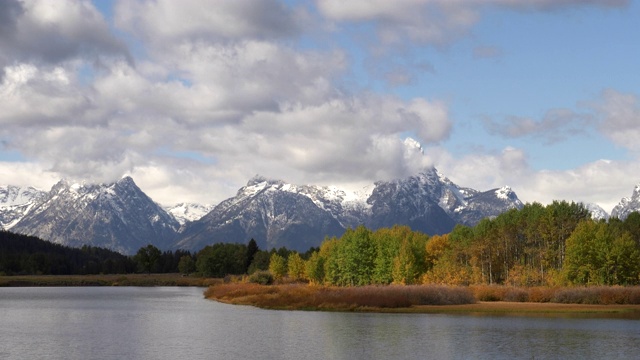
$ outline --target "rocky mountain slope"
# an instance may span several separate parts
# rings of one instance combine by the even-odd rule
[[[611,217],[618,218],[622,220],[626,219],[629,214],[636,211],[640,211],[640,183],[634,187],[631,197],[626,197],[622,198],[618,204],[614,207],[611,213]]]
[[[30,187],[21,187],[9,185],[4,186],[0,186],[0,230],[9,230],[23,217],[40,201],[46,196],[46,192]]]
[[[13,231],[71,246],[91,245],[104,247],[129,254],[150,243],[162,249],[184,249],[196,251],[215,242],[246,242],[253,237],[262,249],[285,247],[301,251],[320,244],[326,236],[339,236],[348,228],[363,225],[373,229],[401,224],[429,234],[440,234],[448,232],[457,224],[474,225],[483,218],[495,216],[510,209],[523,207],[515,194],[508,186],[483,192],[458,186],[438,172],[434,167],[413,176],[391,181],[381,181],[355,192],[329,186],[297,185],[257,176],[252,179],[232,197],[211,208],[190,204],[182,204],[163,209],[140,190],[131,178],[126,177],[112,184],[72,184],[64,180],[53,186],[50,192],[34,196],[32,201],[24,201],[23,215],[17,214],[11,221]],[[13,194],[11,204],[21,203]]]
[[[458,186],[432,168],[414,176],[397,180],[377,183],[370,189],[355,193],[333,187],[306,185],[302,186],[256,176],[232,198],[225,200],[200,220],[187,224],[179,235],[175,247],[196,250],[212,242],[245,242],[253,237],[261,248],[271,248],[283,246],[304,252],[311,246],[318,246],[326,236],[339,236],[347,227],[355,227],[362,224],[373,229],[401,224],[429,234],[440,234],[448,232],[457,224],[474,225],[482,218],[496,215],[509,209],[523,207],[516,194],[507,187],[483,192]]]
[[[60,244],[77,247],[88,245],[104,247],[127,254],[133,254],[141,247],[151,243],[160,248],[169,249],[179,227],[179,223],[141,191],[130,177],[126,177],[114,183],[94,185],[80,184],[72,184],[63,180],[52,187],[51,191],[16,224],[10,229],[14,232],[31,235]]]
[[[195,250],[216,242],[245,242],[252,238],[256,240],[259,247],[265,249],[284,247],[305,251],[312,246],[318,246],[325,236],[340,236],[344,230],[338,220],[308,197],[292,191],[294,187],[281,181],[255,177],[237,192],[236,196],[222,202],[200,220],[187,224],[174,247]]]

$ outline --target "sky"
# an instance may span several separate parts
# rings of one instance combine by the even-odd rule
[[[353,190],[379,180],[405,178],[433,166],[458,185],[483,190],[509,185],[523,202],[579,201],[598,204],[609,211],[640,182],[640,2],[620,0],[214,0],[93,0],[0,0],[0,184],[34,186],[47,190],[60,179],[108,183],[128,175],[154,200],[164,205],[186,202],[214,204],[232,196],[256,174],[298,184],[334,185]]]

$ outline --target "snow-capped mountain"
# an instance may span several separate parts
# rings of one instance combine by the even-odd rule
[[[609,216],[609,214],[602,207],[597,204],[593,203],[583,203],[586,208],[591,214],[592,219],[597,220],[608,220]]]
[[[427,229],[422,230],[430,234],[447,232],[454,226],[450,223],[471,226],[476,225],[481,219],[494,216],[511,209],[524,207],[522,203],[508,186],[483,192],[457,185],[443,175],[434,168],[430,168],[414,176],[389,182],[377,182],[374,194],[385,189],[393,189],[395,201],[401,202],[403,208],[410,207],[417,209],[421,206],[427,211],[424,202],[434,203],[444,211],[450,219],[443,219],[441,224],[434,223],[431,227],[438,227],[431,230]],[[373,212],[375,217],[381,210],[374,206]],[[370,204],[375,204],[376,196],[367,200]],[[402,224],[411,225],[406,222],[398,222]],[[440,212],[436,208],[430,211]],[[370,225],[376,225],[375,221]]]
[[[618,218],[622,220],[626,219],[629,214],[633,212],[640,211],[640,184],[635,186],[631,197],[623,197],[620,202],[613,208],[611,213],[611,217]]]
[[[260,177],[255,177],[239,190],[235,197],[225,200],[199,220],[187,224],[179,237],[175,247],[192,250],[198,250],[209,244],[217,242],[245,242],[252,238],[256,240],[259,247],[265,249],[284,247],[301,251],[305,251],[314,246],[318,246],[325,236],[340,236],[344,230],[339,221],[305,194],[297,193],[298,187],[276,180],[270,180]]]
[[[325,237],[339,236],[348,228],[363,224],[372,229],[400,224],[431,235],[449,232],[456,224],[474,225],[484,217],[495,216],[510,209],[523,207],[515,194],[508,186],[483,192],[458,186],[438,172],[435,168],[429,168],[417,175],[391,181],[380,181],[358,191],[349,191],[331,186],[297,185],[258,176],[253,178],[232,197],[210,209],[202,205],[180,204],[164,210],[140,190],[131,178],[126,177],[112,184],[73,184],[63,180],[53,186],[50,192],[36,196],[21,216],[15,217],[10,230],[71,246],[90,245],[104,247],[130,254],[150,243],[162,249],[186,249],[196,251],[215,242],[246,242],[253,237],[262,249],[287,248],[302,251],[321,244]],[[7,204],[17,204],[28,198],[26,191],[22,197],[15,195],[0,197]]]
[[[204,205],[192,203],[182,203],[172,206],[163,208],[168,213],[176,219],[181,226],[188,222],[192,222],[198,220],[211,211],[214,207],[211,205]]]
[[[36,204],[46,196],[46,192],[37,189],[32,187],[21,187],[10,185],[5,186],[0,186],[0,229],[9,230]]]
[[[256,176],[237,192],[236,196],[222,202],[200,220],[187,224],[179,236],[175,248],[197,250],[211,243],[225,241],[244,242],[254,238],[262,249],[285,247],[305,252],[310,246],[318,246],[326,236],[338,236],[347,228],[363,224],[373,229],[401,224],[429,234],[440,234],[448,232],[457,224],[474,225],[484,217],[495,216],[507,210],[523,206],[513,191],[508,187],[482,192],[458,186],[439,173],[434,167],[414,176],[392,181],[381,181],[359,192],[350,192],[334,187],[290,184],[280,180],[272,180]]]
[[[130,177],[125,177],[114,183],[94,185],[71,183],[63,180],[52,187],[51,191],[16,224],[10,229],[14,232],[31,235],[60,244],[77,247],[84,245],[104,247],[127,254],[133,254],[141,247],[151,243],[162,249],[169,248],[179,227],[178,222],[140,190]]]

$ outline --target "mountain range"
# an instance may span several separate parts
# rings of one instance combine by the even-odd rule
[[[184,249],[194,251],[216,242],[237,242],[244,243],[253,237],[262,249],[285,247],[300,251],[305,251],[320,244],[325,237],[340,236],[345,230],[362,224],[373,229],[401,224],[431,235],[447,233],[457,224],[472,226],[484,218],[496,216],[505,211],[524,206],[515,193],[507,186],[486,191],[480,191],[456,185],[434,168],[428,168],[416,175],[390,181],[379,181],[358,191],[349,191],[331,186],[297,185],[256,175],[232,197],[214,206],[182,203],[165,209],[147,196],[129,176],[110,184],[81,184],[61,180],[47,192],[28,187],[0,186],[0,225],[4,229],[75,247],[86,245],[105,247],[127,254],[133,254],[141,247],[150,243],[164,250]],[[640,186],[636,186],[632,198],[624,198],[611,214],[624,219],[630,212],[640,210]],[[597,206],[588,205],[594,217],[606,217],[606,212]]]

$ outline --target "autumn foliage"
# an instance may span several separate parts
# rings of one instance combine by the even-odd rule
[[[634,213],[624,220],[612,219],[607,222],[592,220],[589,211],[580,203],[554,202],[546,206],[535,203],[525,205],[522,210],[513,209],[493,219],[484,219],[474,227],[458,226],[449,234],[428,237],[405,226],[397,226],[372,231],[362,226],[347,230],[341,238],[327,238],[318,250],[306,259],[304,277],[298,265],[295,277],[316,284],[339,286],[355,286],[396,284],[487,285],[505,285],[513,287],[538,287],[620,285],[640,285],[640,214]],[[513,293],[511,297],[517,299],[525,296]]]

